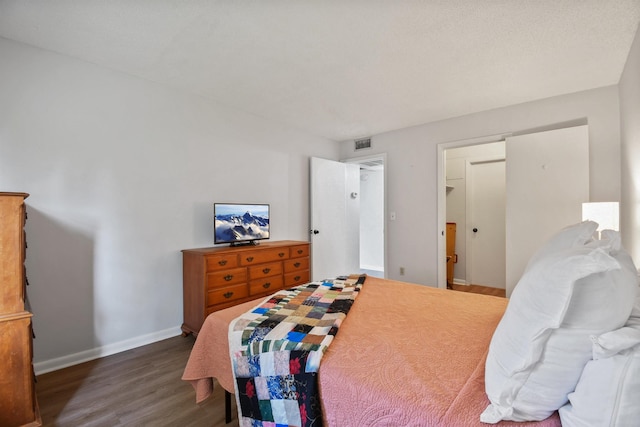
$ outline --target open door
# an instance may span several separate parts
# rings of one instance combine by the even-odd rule
[[[312,280],[320,280],[359,272],[359,211],[360,207],[359,180],[359,165],[338,162],[319,158],[312,157],[310,167],[310,207]]]
[[[506,266],[507,296],[509,296],[524,271],[529,259],[546,240],[562,228],[582,221],[582,203],[589,201],[589,148],[588,125],[573,127],[506,138]]]

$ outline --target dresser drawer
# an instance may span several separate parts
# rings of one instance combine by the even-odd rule
[[[247,282],[247,268],[236,268],[223,271],[210,273],[207,274],[207,289],[211,290],[211,289],[220,287],[224,287],[236,284],[243,283]]]
[[[246,266],[249,265],[261,264],[262,263],[280,260],[284,260],[289,258],[289,247],[283,247],[281,248],[265,249],[245,252],[240,255],[240,265]]]
[[[308,257],[309,255],[309,245],[299,245],[297,246],[292,246],[290,249],[290,256],[291,258],[304,257]]]
[[[272,292],[275,292],[283,288],[284,280],[282,274],[277,276],[267,277],[262,279],[252,280],[249,285],[250,289],[250,295],[255,295]]]
[[[298,271],[289,273],[285,273],[284,277],[285,283],[285,287],[287,288],[298,285],[306,283],[309,281],[309,273],[308,269],[303,271]]]
[[[286,273],[295,271],[300,270],[309,270],[309,257],[305,258],[294,258],[284,261],[284,270]]]
[[[207,301],[208,305],[213,305],[232,301],[243,298],[248,296],[248,286],[245,284],[238,285],[230,286],[223,288],[219,288],[212,290],[207,293]]]
[[[259,278],[277,275],[281,275],[283,272],[283,266],[282,262],[273,262],[259,265],[248,268],[249,272],[249,279],[251,280]]]
[[[206,256],[206,270],[207,272],[226,269],[238,267],[238,254],[217,254],[215,255],[210,255]]]
[[[308,282],[310,276],[309,243],[305,241],[266,241],[254,246],[218,246],[206,248],[183,249],[183,323],[181,327],[184,334],[198,333],[207,315],[251,300],[269,295],[284,288]],[[294,258],[298,261],[287,264],[285,272],[285,262]]]

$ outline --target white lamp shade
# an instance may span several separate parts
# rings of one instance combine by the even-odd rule
[[[597,222],[599,224],[598,231],[605,230],[612,230],[619,231],[619,202],[591,202],[582,204],[582,217],[583,221],[589,220]]]

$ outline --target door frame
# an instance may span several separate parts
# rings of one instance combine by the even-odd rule
[[[437,230],[438,234],[437,239],[437,282],[438,288],[447,289],[446,270],[446,150],[451,149],[503,141],[512,133],[503,133],[467,139],[445,142],[437,144],[437,153],[436,157],[437,161]]]
[[[383,225],[383,252],[384,250],[383,258],[384,278],[388,278],[388,252],[387,231],[388,227],[387,206],[388,195],[387,186],[387,153],[380,153],[378,154],[373,154],[365,156],[348,157],[340,160],[342,162],[359,164],[367,161],[381,159],[383,163],[383,218],[384,218]]]

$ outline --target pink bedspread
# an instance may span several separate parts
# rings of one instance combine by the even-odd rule
[[[334,342],[325,354],[319,372],[320,390],[326,426],[480,426],[479,416],[489,403],[484,390],[484,367],[489,341],[506,307],[507,299],[445,290],[368,277],[362,290]],[[555,415],[546,420],[534,423],[517,423],[501,422],[499,426],[530,426],[547,427],[560,425],[559,416]]]
[[[489,425],[480,423],[479,416],[489,403],[484,390],[484,364],[491,336],[506,307],[506,299],[439,289],[368,277],[360,293],[334,341],[323,358],[319,372],[320,389],[326,426],[466,426]],[[262,299],[211,314],[205,321],[199,334],[182,378],[191,382],[196,391],[196,401],[201,402],[211,394],[214,377],[226,391],[233,392],[234,388],[228,349],[228,326],[231,320],[259,304]],[[561,426],[558,414],[543,421],[528,423],[502,422],[496,426],[546,427]]]
[[[196,402],[200,403],[212,394],[215,378],[224,389],[233,394],[235,389],[233,376],[229,353],[228,328],[232,320],[255,307],[260,302],[265,298],[251,301],[223,310],[212,313],[205,319],[192,350],[181,380],[190,381],[196,392]]]

